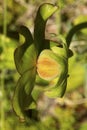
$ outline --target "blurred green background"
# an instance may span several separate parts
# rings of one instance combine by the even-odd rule
[[[14,51],[17,46],[20,45],[19,41],[19,36],[17,30],[20,25],[24,25],[30,28],[30,29],[33,34],[34,17],[35,19],[36,12],[38,8],[43,2],[43,0],[0,0],[0,130],[39,130],[37,129],[44,130],[86,130],[87,128],[87,29],[81,30],[76,33],[73,38],[71,46],[70,46],[73,51],[74,55],[73,57],[69,59],[69,75],[67,89],[65,94],[63,98],[51,99],[48,98],[42,94],[41,95],[38,100],[38,112],[36,120],[32,120],[31,123],[27,122],[21,122],[17,116],[16,115],[12,107],[12,100],[14,93],[15,87],[19,76],[16,70],[14,63]],[[44,2],[48,2],[59,6],[59,11],[54,14],[48,21],[46,29],[46,38],[50,37],[50,33],[54,33],[58,34],[60,33],[65,36],[67,36],[68,31],[75,25],[79,23],[87,21],[87,1],[85,0],[44,0]],[[21,42],[23,40],[21,39],[20,39]]]

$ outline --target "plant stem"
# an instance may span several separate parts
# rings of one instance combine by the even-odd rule
[[[85,82],[84,91],[85,89],[84,94],[87,99],[87,64],[85,64]]]
[[[5,98],[6,100],[5,93],[5,87],[4,89],[5,85],[4,81],[5,77],[5,69],[3,69],[1,73],[1,91],[2,95],[1,102],[1,130],[6,130],[5,127],[5,105],[4,107],[5,103]],[[7,0],[4,0],[3,3],[3,13],[4,11],[3,18],[3,33],[4,37],[2,41],[3,45],[2,43],[3,47],[4,52],[6,48],[5,41],[7,30],[7,19],[6,21],[7,17]]]
[[[81,29],[87,28],[87,22],[83,22],[83,23],[78,24],[71,29],[68,33],[66,37],[66,41],[69,48],[70,45],[74,34]]]
[[[1,130],[5,130],[5,113],[4,106],[5,96],[4,83],[4,79],[5,75],[3,70],[2,72],[1,75],[1,90],[2,94],[1,103]]]
[[[57,3],[58,8],[59,8],[57,12],[56,13],[56,18],[57,30],[57,34],[59,35],[60,34],[61,24],[61,19],[60,15],[61,17],[60,12],[60,8],[59,1],[61,3],[59,0]]]
[[[3,24],[3,30],[4,36],[6,36],[7,30],[7,19],[6,21],[7,17],[7,0],[4,0],[4,6],[3,4],[4,8],[4,14],[3,19],[4,17]]]

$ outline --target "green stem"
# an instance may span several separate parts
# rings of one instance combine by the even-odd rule
[[[6,36],[7,30],[7,19],[6,21],[7,17],[7,0],[4,0],[4,6],[3,4],[4,8],[4,13],[3,20],[4,18],[3,23],[3,32],[4,36]]]
[[[87,63],[85,66],[85,82],[84,91],[84,95],[87,99]]]
[[[4,83],[4,79],[5,75],[3,70],[2,72],[1,75],[1,90],[2,94],[1,103],[1,130],[5,130],[5,113],[4,106],[5,96]]]
[[[82,22],[84,23],[81,23],[73,27],[68,33],[66,39],[66,43],[67,41],[68,47],[69,47],[74,34],[81,29],[87,28],[87,22]]]
[[[4,81],[5,77],[5,71],[3,68],[1,75],[1,90],[2,94],[1,103],[1,130],[6,130],[5,127],[5,105],[4,107],[5,103],[4,105],[5,101],[5,97],[6,99],[5,95],[5,91],[4,87],[5,85]],[[2,41],[3,45],[2,43],[3,46],[4,52],[6,48],[5,41],[7,30],[7,19],[6,21],[7,17],[7,0],[4,0],[3,3],[3,9],[4,7],[3,13],[4,11],[3,20],[3,31],[4,39]]]
[[[72,39],[74,34],[81,29],[87,28],[87,22],[82,22],[84,23],[81,23],[75,26],[69,31],[67,35],[66,40],[68,47],[70,46],[71,42]],[[85,90],[84,94],[87,99],[87,63],[85,66],[85,84],[84,88],[85,86],[84,90]]]

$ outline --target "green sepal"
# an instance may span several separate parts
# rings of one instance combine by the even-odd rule
[[[59,76],[58,78],[57,76],[57,80],[56,83],[52,86],[51,87],[49,86],[46,90],[45,88],[45,93],[48,97],[53,98],[58,97],[62,97],[64,95],[66,88],[67,84],[68,70],[68,60],[69,56],[68,58],[69,52],[69,50],[66,42],[64,38],[60,36],[62,47],[58,46],[52,46],[51,48],[54,53],[55,53],[56,57],[56,61],[59,62],[60,66],[61,64],[61,72]],[[54,45],[57,45],[55,42]]]
[[[33,39],[32,35],[30,31],[27,27],[22,25],[21,27],[20,25],[19,32],[20,34],[24,36],[25,40],[25,43],[23,44],[27,44],[26,47],[26,48],[33,43]]]
[[[40,15],[41,15],[44,21],[46,21],[58,8],[58,7],[51,4],[44,3],[46,4],[41,5],[40,11]]]
[[[60,43],[58,43],[54,41],[50,41],[50,46],[52,51],[61,57],[68,58],[69,53],[68,55],[69,51],[66,41],[64,37],[60,35],[58,35],[58,41],[59,39]]]
[[[87,28],[87,22],[83,22],[81,23],[80,23],[76,25],[72,28],[71,28],[66,37],[66,41],[69,48],[70,46],[70,44],[75,33],[80,30],[83,29]]]
[[[36,73],[36,69],[35,68],[33,69],[28,71],[23,74],[18,81],[15,92],[13,99],[13,107],[16,113],[20,118],[23,118],[28,115],[25,115],[27,110],[29,109],[29,106],[31,108],[32,101],[33,103],[34,101],[32,97],[31,93],[33,89],[35,80]]]
[[[38,56],[39,54],[44,48],[45,41],[44,43],[45,35],[45,31],[46,23],[48,19],[58,8],[57,6],[47,3],[43,4],[39,7],[39,8],[36,16],[34,30],[34,42],[36,49],[37,52],[38,50]]]
[[[24,55],[21,55],[22,51],[22,47],[24,46],[22,46],[16,49],[15,54],[15,62],[17,69],[20,74],[22,74],[27,71],[33,68],[36,64],[36,57],[37,57],[35,49],[34,44],[31,44],[25,51],[23,54]]]
[[[36,78],[36,82],[35,80],[36,85],[45,86],[49,85],[49,81],[45,80],[39,77],[41,76],[37,75]]]
[[[68,70],[68,61],[65,59],[61,59],[61,72],[59,76],[59,77],[56,78],[57,81],[56,82],[53,86],[50,87],[50,86],[46,89],[45,90],[46,97],[47,96],[51,98],[62,97],[64,95],[66,88],[67,84]]]
[[[52,77],[49,77],[49,79],[47,78],[45,76],[45,71],[44,74],[43,80],[44,78],[45,80],[48,79],[48,82],[51,78],[51,82],[53,79],[54,81],[56,77],[57,79],[56,85],[55,83],[52,87],[52,83],[50,87],[50,83],[48,84],[47,88],[45,88],[47,87],[43,88],[43,90],[47,96],[51,98],[58,97],[62,97],[64,94],[66,89],[67,83],[68,68],[68,57],[64,57],[64,56],[63,54],[62,56],[60,52],[57,53],[56,51],[56,53],[50,50],[46,49],[41,52],[38,60],[46,58],[46,59],[49,58],[49,60],[55,60],[58,65],[57,64],[58,69],[58,73],[55,78],[52,79]],[[41,67],[44,68],[45,62],[44,60],[44,65]],[[39,76],[42,76],[40,72]],[[46,72],[46,73],[48,72],[49,68],[48,69]],[[58,48],[58,50],[62,48],[60,48],[56,47]],[[64,49],[63,47],[62,49]],[[65,53],[66,54],[66,50]],[[68,55],[65,55],[66,56]]]
[[[22,26],[20,29],[20,33],[25,37],[25,43],[17,48],[15,51],[14,55],[14,59],[15,61],[16,67],[19,73],[21,74],[30,69],[33,67],[33,63],[31,62],[34,62],[36,57],[36,54],[34,45],[32,44],[33,42],[32,36],[30,32],[26,27]]]
[[[56,86],[50,89],[48,90],[50,91],[46,91],[45,94],[47,97],[52,98],[63,97],[64,93],[65,94],[67,83],[67,79],[62,80],[62,82],[59,86],[59,83],[56,84]]]

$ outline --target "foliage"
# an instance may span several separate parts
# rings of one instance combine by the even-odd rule
[[[22,118],[26,118],[27,114],[27,111],[35,106],[34,103],[36,99],[34,99],[32,90],[33,91],[35,84],[34,85],[36,75],[38,74],[40,78],[44,79],[49,81],[54,79],[54,78],[58,77],[58,79],[55,85],[52,85],[55,87],[50,87],[45,89],[45,94],[50,97],[56,97],[60,96],[61,97],[64,95],[67,83],[68,69],[68,63],[69,51],[71,55],[71,51],[68,49],[67,44],[64,39],[60,36],[59,38],[61,39],[61,43],[58,47],[57,43],[53,42],[51,43],[54,44],[51,48],[51,44],[50,40],[46,40],[45,37],[45,27],[47,19],[57,10],[57,7],[53,5],[49,4],[45,4],[41,5],[37,13],[36,20],[35,18],[34,37],[34,41],[30,32],[26,27],[22,26],[20,30],[21,32],[25,37],[25,43],[16,49],[15,54],[15,62],[17,69],[21,76],[21,77],[18,82],[15,93],[13,101],[13,105],[14,109],[19,117]],[[47,11],[47,10],[49,10],[48,14]],[[49,64],[51,65],[49,68]],[[34,106],[31,105],[33,104]]]
[[[83,122],[85,123],[81,124],[81,126],[79,130],[83,130],[87,129],[87,122]]]
[[[0,70],[1,70],[5,68],[10,69],[15,69],[14,62],[13,58],[14,60],[14,49],[16,46],[17,41],[9,38],[8,37],[6,38],[5,39],[4,35],[0,35],[0,51],[1,49],[0,56],[0,63],[1,61],[0,66]],[[3,46],[3,42],[4,40],[4,44]],[[8,57],[7,55],[8,53]]]
[[[42,67],[41,62],[42,58],[48,58],[49,61],[53,63],[58,63],[54,55],[49,56],[50,52],[47,52],[42,49],[37,57],[36,62],[41,63],[37,65],[35,63],[36,69],[36,76],[34,88],[31,93],[34,101],[30,106],[28,111],[26,111],[27,119],[24,124],[22,117],[19,121],[13,110],[11,101],[12,101],[14,93],[15,85],[19,77],[19,76],[15,69],[14,62],[13,54],[16,47],[20,47],[23,45],[27,48],[27,44],[20,45],[18,38],[17,26],[21,24],[25,25],[30,28],[31,32],[33,30],[32,28],[34,16],[32,18],[32,14],[36,14],[37,7],[42,3],[42,1],[22,0],[16,1],[18,0],[10,0],[7,4],[7,33],[7,37],[0,33],[0,105],[1,110],[0,117],[0,129],[3,130],[30,129],[35,130],[39,129],[44,130],[60,130],[65,129],[63,130],[71,129],[73,130],[86,129],[87,115],[87,111],[86,113],[87,108],[86,99],[87,88],[86,90],[87,72],[86,68],[87,60],[87,37],[86,35],[87,29],[83,29],[77,30],[73,33],[74,37],[72,36],[69,40],[73,39],[72,43],[70,47],[73,51],[74,55],[68,61],[69,64],[68,69],[68,75],[69,73],[66,92],[62,99],[58,98],[54,99],[47,98],[43,93],[44,93],[51,89],[58,79],[51,76],[51,80],[46,80],[46,75],[41,75],[42,69],[41,65]],[[64,40],[63,36],[67,37],[68,32],[74,28],[74,27],[83,22],[87,22],[86,17],[86,0],[80,1],[68,0],[64,1],[50,0],[43,0],[49,2],[53,4],[58,5],[59,12],[57,12],[51,17],[46,26],[47,29],[51,23],[51,28],[53,24],[56,25],[56,29],[53,25],[53,30],[49,32],[45,35],[49,35],[50,32],[53,33],[58,29],[58,34],[51,34],[49,38],[43,43],[50,41],[48,46],[44,45],[45,49],[50,47],[51,52],[59,53],[60,55],[64,54],[62,46],[62,40],[59,35],[61,33]],[[2,7],[4,1],[0,1],[0,32],[2,34],[3,18],[4,12]],[[23,25],[20,29],[19,33],[25,36],[23,29],[29,32],[28,28]],[[46,65],[45,69],[48,74],[46,67],[52,68]],[[27,59],[25,62],[31,65]],[[3,114],[4,111],[4,121],[2,115]],[[69,51],[69,54],[72,55],[71,51]],[[2,127],[3,121],[4,123],[4,127]],[[35,39],[35,36],[31,36]],[[54,41],[47,40],[51,39]],[[30,41],[26,43],[31,43]],[[45,56],[45,51],[47,54]],[[33,57],[35,53],[31,56]],[[33,58],[28,58],[31,60]],[[58,76],[58,73],[55,74]],[[3,87],[4,89],[4,94],[3,91]],[[37,67],[39,68],[37,71]],[[36,31],[37,32],[38,28]],[[39,35],[40,36],[41,32]],[[61,53],[62,50],[62,54]]]

